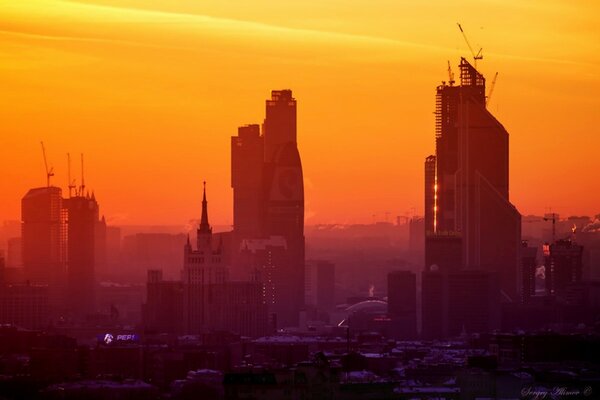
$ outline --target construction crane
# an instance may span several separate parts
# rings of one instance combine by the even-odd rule
[[[470,51],[473,57],[475,70],[476,68],[477,70],[477,60],[479,60],[483,59],[482,51],[481,47],[477,53],[474,52],[474,51],[468,40],[468,39],[460,23],[457,23],[458,26]]]
[[[545,221],[551,221],[552,223],[552,243],[556,242],[555,241],[556,233],[556,226],[557,214],[553,213],[547,215],[549,215],[550,216],[542,218]]]
[[[81,180],[80,191],[79,195],[82,196],[84,196],[85,183],[84,178],[84,162],[83,153],[81,153]]]
[[[44,144],[42,140],[41,144],[43,155],[45,167],[47,183],[47,187],[50,187],[50,178],[55,175],[54,174],[53,169],[51,166],[49,169],[48,165],[47,160]]]
[[[69,197],[72,197],[73,189],[76,189],[75,180],[71,180],[71,160],[70,153],[67,153],[68,163],[68,181]]]
[[[496,82],[498,76],[498,72],[496,72],[493,79],[487,96],[486,97],[486,106],[489,104],[491,97],[493,93]]]
[[[449,83],[450,86],[453,86],[455,82],[454,78],[454,74],[451,68],[451,65],[449,60],[446,62],[448,63],[448,67]]]

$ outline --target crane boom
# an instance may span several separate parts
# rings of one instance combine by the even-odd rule
[[[51,167],[49,168],[48,166],[45,148],[43,141],[41,141],[41,144],[43,155],[45,167],[47,184],[47,187],[50,187],[50,179],[53,175],[54,177],[53,168]]]
[[[76,188],[75,184],[75,180],[72,180],[71,177],[71,160],[70,153],[67,153],[68,163],[68,181],[69,197],[72,197],[73,188],[74,189]]]
[[[477,68],[477,60],[479,60],[483,59],[482,51],[481,47],[477,53],[475,53],[460,23],[457,23],[458,26],[469,49],[473,57],[474,63],[474,67]]]
[[[486,97],[486,106],[489,104],[491,97],[493,93],[498,75],[498,72],[496,72],[493,79],[487,96]]]
[[[84,162],[83,153],[81,153],[81,179],[80,192],[80,196],[84,196],[85,183],[84,178]]]

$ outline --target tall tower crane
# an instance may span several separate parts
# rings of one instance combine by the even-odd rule
[[[474,51],[468,40],[468,39],[460,23],[457,23],[458,26],[470,51],[473,57],[474,63],[474,68],[477,69],[477,60],[479,60],[483,59],[482,51],[481,47],[477,53],[474,52]]]
[[[50,178],[55,175],[54,174],[53,169],[52,167],[49,168],[48,166],[45,148],[43,141],[41,143],[45,167],[47,184],[47,187],[50,187]]]
[[[84,178],[84,162],[83,153],[81,153],[81,180],[80,191],[79,195],[82,196],[84,196],[85,183]]]
[[[73,179],[72,181],[71,176],[71,160],[70,153],[67,153],[68,163],[68,181],[69,197],[72,197],[73,189],[76,189],[75,180]]]
[[[493,79],[488,93],[486,97],[486,106],[489,104],[491,97],[493,93],[496,82],[498,76],[498,72],[496,72]]]
[[[552,223],[552,243],[556,242],[555,241],[556,233],[556,225],[557,215],[556,213],[552,213],[547,215],[549,216],[542,219],[545,221],[551,221]]]

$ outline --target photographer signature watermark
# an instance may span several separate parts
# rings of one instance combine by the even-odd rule
[[[592,394],[592,389],[589,385],[584,388],[571,388],[563,386],[557,386],[550,388],[530,387],[526,387],[521,390],[521,395],[523,399],[539,400],[546,399],[556,399],[574,397],[590,397]]]

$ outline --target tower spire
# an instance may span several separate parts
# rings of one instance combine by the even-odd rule
[[[200,225],[198,231],[200,233],[206,233],[210,234],[212,231],[209,224],[208,217],[207,203],[206,194],[206,181],[204,181],[203,184],[204,185],[203,189],[202,212]]]

